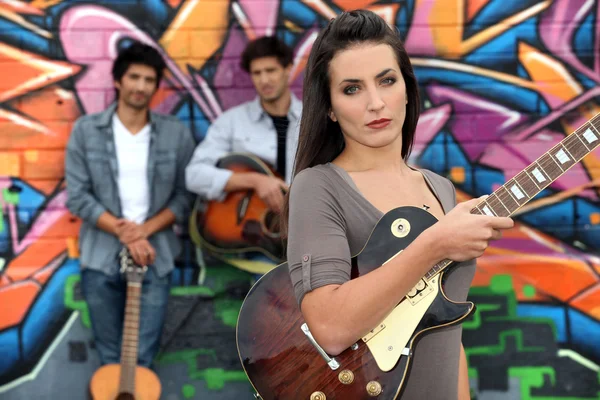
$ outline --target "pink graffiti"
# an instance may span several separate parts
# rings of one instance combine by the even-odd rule
[[[98,112],[105,108],[113,99],[113,91],[112,84],[106,85],[110,81],[112,61],[117,57],[117,45],[120,40],[128,38],[138,40],[154,47],[163,55],[169,70],[176,82],[172,82],[172,87],[183,87],[211,121],[215,119],[218,114],[200,94],[201,90],[205,93],[210,90],[207,85],[198,90],[194,85],[192,80],[182,72],[169,56],[149,35],[142,31],[124,17],[104,7],[84,5],[72,7],[65,12],[60,21],[60,39],[66,55],[71,62],[87,65],[87,70],[77,81],[75,85],[79,97],[86,113]],[[77,33],[83,31],[94,31],[98,34],[92,36],[96,42],[83,41],[79,38]],[[89,48],[101,49],[102,59],[89,59]]]
[[[48,202],[43,212],[35,221],[32,227],[27,232],[24,238],[19,243],[16,230],[17,226],[16,215],[16,210],[14,209],[14,205],[9,205],[9,217],[11,221],[12,228],[15,230],[12,234],[14,251],[16,254],[20,253],[39,238],[44,232],[50,228],[61,218],[68,213],[66,206],[67,195],[66,191],[61,191]]]
[[[418,122],[417,128],[418,134],[416,135],[411,154],[411,159],[415,159],[419,157],[424,150],[428,147],[430,142],[439,132],[451,117],[452,109],[449,104],[445,104],[438,107],[432,107],[421,113]]]
[[[410,30],[405,41],[406,50],[412,55],[434,56],[438,53],[435,47],[430,26],[430,16],[434,7],[438,1],[436,0],[424,0],[416,3]]]
[[[265,1],[247,0],[239,0],[238,2],[240,5],[252,26],[253,30],[257,37],[265,35],[269,36],[273,34],[275,27],[280,4],[276,1],[269,0]]]
[[[598,75],[600,72],[600,62],[597,51],[590,49],[594,56],[594,71],[592,71],[580,61],[573,51],[574,36],[576,31],[580,27],[582,22],[595,7],[596,13],[600,15],[600,8],[594,6],[594,1],[588,0],[557,0],[543,13],[540,22],[540,38],[549,51],[553,56],[563,60],[588,78],[597,83],[600,83]],[[600,39],[600,25],[596,23],[596,35],[592,43],[597,43]]]

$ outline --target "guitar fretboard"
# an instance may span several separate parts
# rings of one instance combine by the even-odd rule
[[[135,393],[135,374],[137,363],[138,351],[139,322],[141,285],[139,282],[128,282],[127,289],[127,293],[122,340],[121,359],[120,393]]]
[[[483,201],[471,210],[471,214],[507,217],[511,215],[560,177],[570,168],[596,148],[600,143],[600,113],[582,125],[519,173],[496,190]],[[424,277],[429,280],[454,262],[450,260],[443,260],[434,266]]]

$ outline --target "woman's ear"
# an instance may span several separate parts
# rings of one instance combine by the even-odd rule
[[[330,118],[333,122],[337,122],[337,119],[335,115],[331,109],[329,112],[329,116]]]

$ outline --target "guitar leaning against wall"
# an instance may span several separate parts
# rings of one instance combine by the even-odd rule
[[[155,373],[146,367],[137,365],[138,351],[140,302],[143,280],[148,266],[138,266],[133,260],[127,249],[123,248],[120,254],[121,266],[121,273],[126,275],[127,285],[126,305],[124,315],[121,354],[121,363],[104,365],[95,372],[90,382],[90,392],[93,400],[159,400],[161,393],[161,384]]]
[[[472,302],[454,302],[445,296],[442,284],[444,273],[457,264],[450,260],[443,260],[434,266],[387,316],[384,320],[338,356],[330,357],[314,339],[299,309],[291,282],[287,263],[281,264],[263,276],[250,290],[241,307],[236,331],[238,352],[244,370],[256,391],[256,397],[263,400],[288,399],[316,400],[399,399],[406,382],[415,346],[421,336],[437,329],[462,323],[476,308]],[[600,144],[600,114],[597,114],[476,206],[470,213],[509,217],[592,151]],[[438,221],[428,211],[414,207],[399,207],[388,212],[379,220],[362,250],[352,258],[351,279],[367,274],[396,256],[422,232]]]

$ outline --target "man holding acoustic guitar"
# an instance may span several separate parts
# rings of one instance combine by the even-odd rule
[[[89,310],[96,347],[102,364],[117,364],[122,360],[132,359],[133,364],[149,367],[158,350],[169,294],[169,276],[174,267],[174,259],[180,251],[180,243],[171,226],[176,222],[185,224],[194,198],[185,188],[184,169],[192,155],[195,144],[190,131],[175,117],[153,113],[148,107],[160,83],[166,64],[156,48],[136,42],[119,53],[113,65],[112,72],[117,99],[106,111],[84,116],[76,121],[67,146],[65,168],[68,199],[66,205],[71,212],[82,220],[79,239],[81,270],[81,288]],[[120,252],[126,247],[136,265],[145,271],[142,281],[132,282],[120,273]],[[128,323],[133,305],[137,311],[136,323]],[[121,388],[134,390],[121,374]],[[139,300],[129,294],[128,286],[132,286]],[[104,382],[104,386],[112,384],[119,386],[117,373],[117,382]],[[127,345],[138,336],[134,346]],[[126,304],[129,311],[124,316]]]
[[[261,37],[248,44],[241,57],[241,66],[250,76],[257,93],[254,100],[246,102],[227,111],[212,123],[205,137],[196,148],[192,159],[185,172],[187,189],[197,194],[205,201],[224,202],[229,194],[253,191],[263,204],[276,215],[281,211],[285,192],[291,179],[294,158],[298,140],[299,124],[302,107],[301,102],[290,90],[289,83],[293,54],[291,49],[275,37]],[[232,243],[235,239],[227,239],[227,235],[239,226],[242,231],[237,239],[261,236],[258,232],[267,222],[250,221],[245,227],[241,226],[247,210],[253,209],[253,201],[246,198],[239,201],[230,197],[230,203],[235,204],[230,211],[225,210],[215,223],[223,232],[223,237],[214,239],[218,247],[233,247]],[[235,258],[255,260],[235,265],[260,274],[272,268],[277,257],[264,257],[260,252],[238,251]],[[253,164],[257,168],[227,168],[223,157],[231,157],[233,152],[237,158],[238,163]],[[261,250],[260,239],[254,240],[255,250]],[[208,210],[205,217],[209,218],[213,211]],[[240,215],[236,222],[234,218],[236,212]],[[224,219],[232,219],[231,226]],[[211,241],[203,237],[205,243]],[[205,225],[211,223],[204,220]]]

